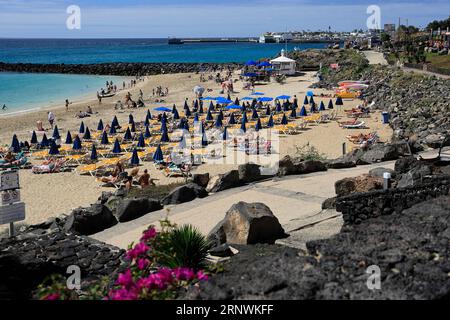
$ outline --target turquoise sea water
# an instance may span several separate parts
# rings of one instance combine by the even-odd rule
[[[71,100],[88,94],[92,94],[92,98],[96,98],[95,93],[100,89],[105,87],[105,83],[112,80],[117,83],[121,83],[121,78],[108,76],[65,75],[59,74],[31,74],[9,73],[0,73],[0,109],[5,103],[8,108],[5,112],[0,110],[0,115],[10,113],[18,112],[30,109],[34,109],[56,103],[65,106],[65,99]]]
[[[167,39],[41,39],[0,39],[0,62],[15,63],[30,63],[53,64],[59,63],[72,64],[87,64],[111,62],[209,62],[213,63],[234,62],[243,63],[247,61],[277,56],[285,46],[284,44],[234,43],[194,43],[179,45],[168,45]],[[63,105],[66,98],[72,99],[87,94],[92,94],[95,98],[95,92],[105,86],[105,82],[113,77],[80,76],[72,75],[0,73],[0,109],[5,103],[8,107],[8,113],[37,108],[41,106],[57,103]],[[319,42],[308,44],[288,44],[288,50],[314,48],[323,48],[327,45]],[[0,110],[0,116],[6,112]]]

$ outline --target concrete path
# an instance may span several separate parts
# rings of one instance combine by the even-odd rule
[[[383,53],[375,51],[362,51],[365,56],[369,61],[369,64],[373,65],[378,64],[384,65],[388,65],[388,63],[386,59],[384,57]]]
[[[224,218],[225,214],[232,205],[240,201],[250,202],[262,202],[269,206],[285,229],[287,233],[296,235],[290,239],[283,240],[285,244],[297,247],[304,247],[304,243],[312,239],[326,238],[339,232],[342,225],[341,215],[335,211],[322,212],[321,205],[324,200],[335,196],[334,183],[343,178],[361,175],[376,167],[394,168],[394,161],[385,163],[340,170],[331,170],[327,172],[273,179],[254,184],[217,193],[204,199],[197,199],[191,202],[167,208],[147,215],[131,222],[121,224],[97,234],[93,238],[125,249],[132,242],[138,241],[143,231],[150,225],[158,225],[158,221],[162,220],[168,215],[170,221],[179,224],[191,224],[195,226],[206,235],[219,222]]]

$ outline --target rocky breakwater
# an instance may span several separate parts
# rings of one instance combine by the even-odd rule
[[[210,63],[113,63],[91,64],[44,64],[4,63],[0,62],[0,72],[44,73],[78,74],[99,75],[130,76],[137,76],[183,73],[197,73],[203,71],[218,72],[227,69],[234,70],[242,67],[242,65],[235,63],[224,63],[220,64]]]

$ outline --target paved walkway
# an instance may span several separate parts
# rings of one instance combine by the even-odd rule
[[[280,178],[276,178],[258,183],[217,193],[204,199],[197,199],[191,202],[167,208],[157,212],[151,213],[136,220],[118,225],[93,236],[96,239],[125,249],[130,243],[139,239],[142,233],[149,225],[156,224],[169,214],[170,221],[180,224],[191,224],[207,235],[213,227],[224,218],[225,214],[232,205],[240,201],[264,203],[270,207],[288,233],[302,232],[306,230],[306,234],[302,233],[297,235],[296,242],[303,242],[290,245],[300,247],[308,240],[328,237],[339,232],[342,222],[341,215],[335,211],[328,212],[322,212],[321,205],[324,200],[335,196],[334,183],[343,178],[361,175],[376,167],[394,168],[394,161],[385,163],[340,170],[330,170],[326,172]],[[322,222],[331,222],[331,224],[324,226]],[[285,243],[289,245],[289,240]]]
[[[384,57],[383,53],[375,51],[362,51],[365,56],[368,60],[371,65],[379,64],[384,65],[388,65],[388,63],[386,59]]]

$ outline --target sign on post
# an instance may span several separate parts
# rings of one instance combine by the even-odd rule
[[[1,205],[5,206],[8,205],[21,201],[20,192],[20,190],[18,189],[16,190],[11,190],[5,191],[1,193]]]
[[[0,216],[0,225],[6,224],[10,224],[10,237],[14,236],[14,222],[22,221],[25,220],[25,203],[21,202],[20,192],[19,173],[16,171],[4,171],[0,173],[0,191],[1,195]]]
[[[0,172],[0,191],[4,191],[18,189],[20,188],[19,181],[19,173],[16,171],[2,171],[4,172]]]
[[[22,221],[25,220],[25,203],[21,202],[17,203],[5,206],[0,206],[0,225],[4,224],[8,224],[14,222]]]

